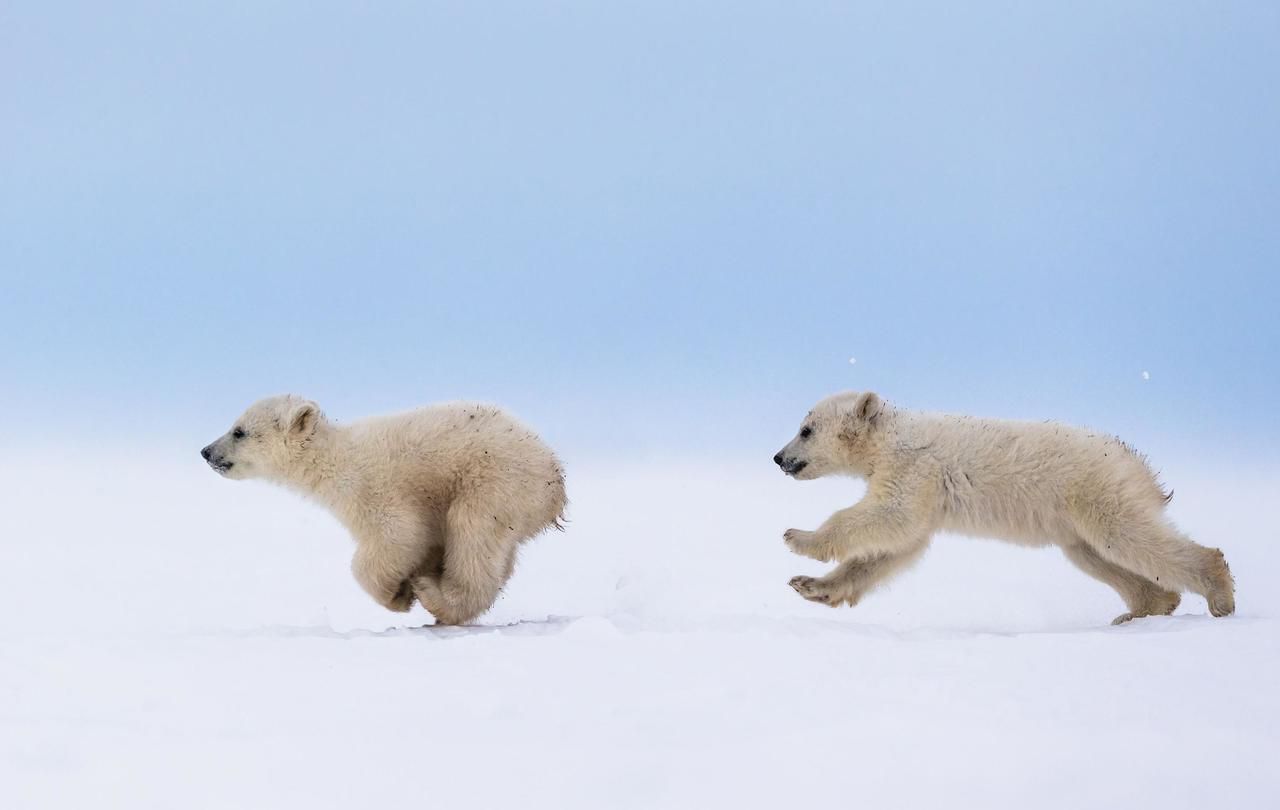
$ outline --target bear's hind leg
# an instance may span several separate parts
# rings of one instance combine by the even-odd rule
[[[1180,603],[1180,594],[1162,588],[1154,582],[1104,559],[1085,543],[1063,546],[1064,555],[1082,571],[1116,590],[1129,608],[1129,612],[1116,617],[1112,623],[1118,625],[1137,618],[1156,615],[1171,615]]]
[[[1196,544],[1169,524],[1162,514],[1142,512],[1121,507],[1112,512],[1098,503],[1091,508],[1079,509],[1073,516],[1080,535],[1098,556],[1109,562],[1136,573],[1167,590],[1187,590],[1203,595],[1213,616],[1225,616],[1234,612],[1234,583],[1221,550]]]
[[[483,509],[476,510],[455,502],[447,519],[443,572],[438,576],[420,576],[414,580],[413,587],[418,599],[440,624],[457,625],[469,622],[490,608],[513,571],[518,544],[510,528]]]

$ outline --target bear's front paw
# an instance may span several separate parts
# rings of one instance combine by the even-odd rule
[[[401,584],[398,591],[389,600],[386,605],[387,609],[397,612],[407,612],[411,609],[416,597],[411,582],[407,580]]]
[[[807,600],[828,605],[832,604],[830,595],[821,586],[818,580],[809,576],[795,576],[789,581],[789,585],[800,595]]]
[[[455,618],[452,602],[445,593],[440,578],[429,576],[422,576],[414,579],[412,584],[415,594],[422,605],[436,620],[439,625],[450,625],[461,623]]]
[[[851,606],[856,605],[862,594],[849,589],[847,584],[839,582],[830,582],[808,576],[795,576],[789,581],[789,585],[806,600],[831,607],[839,607],[846,604]]]
[[[793,529],[789,529],[784,534],[784,541],[789,549],[794,553],[817,560],[826,562],[830,562],[830,552],[819,541],[815,532]]]

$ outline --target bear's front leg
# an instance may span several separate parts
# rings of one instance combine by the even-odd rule
[[[856,605],[867,592],[906,568],[920,556],[928,545],[928,537],[924,536],[899,554],[878,553],[867,557],[847,560],[824,577],[796,576],[789,581],[789,585],[799,594],[807,600],[834,607],[846,604],[851,606]]]
[[[789,549],[794,553],[816,560],[824,562],[835,562],[830,542],[824,542],[818,532],[795,529],[788,529],[784,534],[784,541]]]
[[[395,612],[406,612],[411,609],[415,596],[409,577],[413,568],[404,564],[397,554],[388,552],[382,544],[361,541],[357,546],[352,562],[352,572],[358,584],[380,605]]]
[[[886,497],[881,493],[874,493],[852,507],[835,513],[814,532],[790,529],[783,535],[787,546],[796,553],[823,562],[841,562],[855,558],[866,558],[881,554],[896,555],[904,553],[932,533],[935,522],[930,490],[923,487],[907,496]]]

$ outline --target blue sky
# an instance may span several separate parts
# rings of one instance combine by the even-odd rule
[[[1280,278],[1280,5],[1264,3],[891,4],[825,3],[4,3],[0,15],[0,412],[29,442],[107,430],[117,436],[208,439],[256,396],[288,390],[311,395],[342,418],[449,398],[504,401],[562,445],[636,455],[778,445],[817,397],[837,389],[873,387],[906,406],[1091,423],[1144,443],[1219,446],[1269,459],[1277,448]]]

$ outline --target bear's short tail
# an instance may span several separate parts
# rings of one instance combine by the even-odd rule
[[[552,521],[551,525],[556,531],[563,532],[566,530],[566,525],[569,521],[566,515],[569,505],[568,499],[563,489],[563,478],[561,483],[560,504],[560,509],[558,514]]]
[[[565,475],[563,467],[557,458],[555,465],[557,475],[555,480],[548,482],[548,486],[554,486],[558,508],[556,515],[551,522],[551,527],[560,532],[564,532],[569,521],[566,515],[569,505],[565,483]]]

